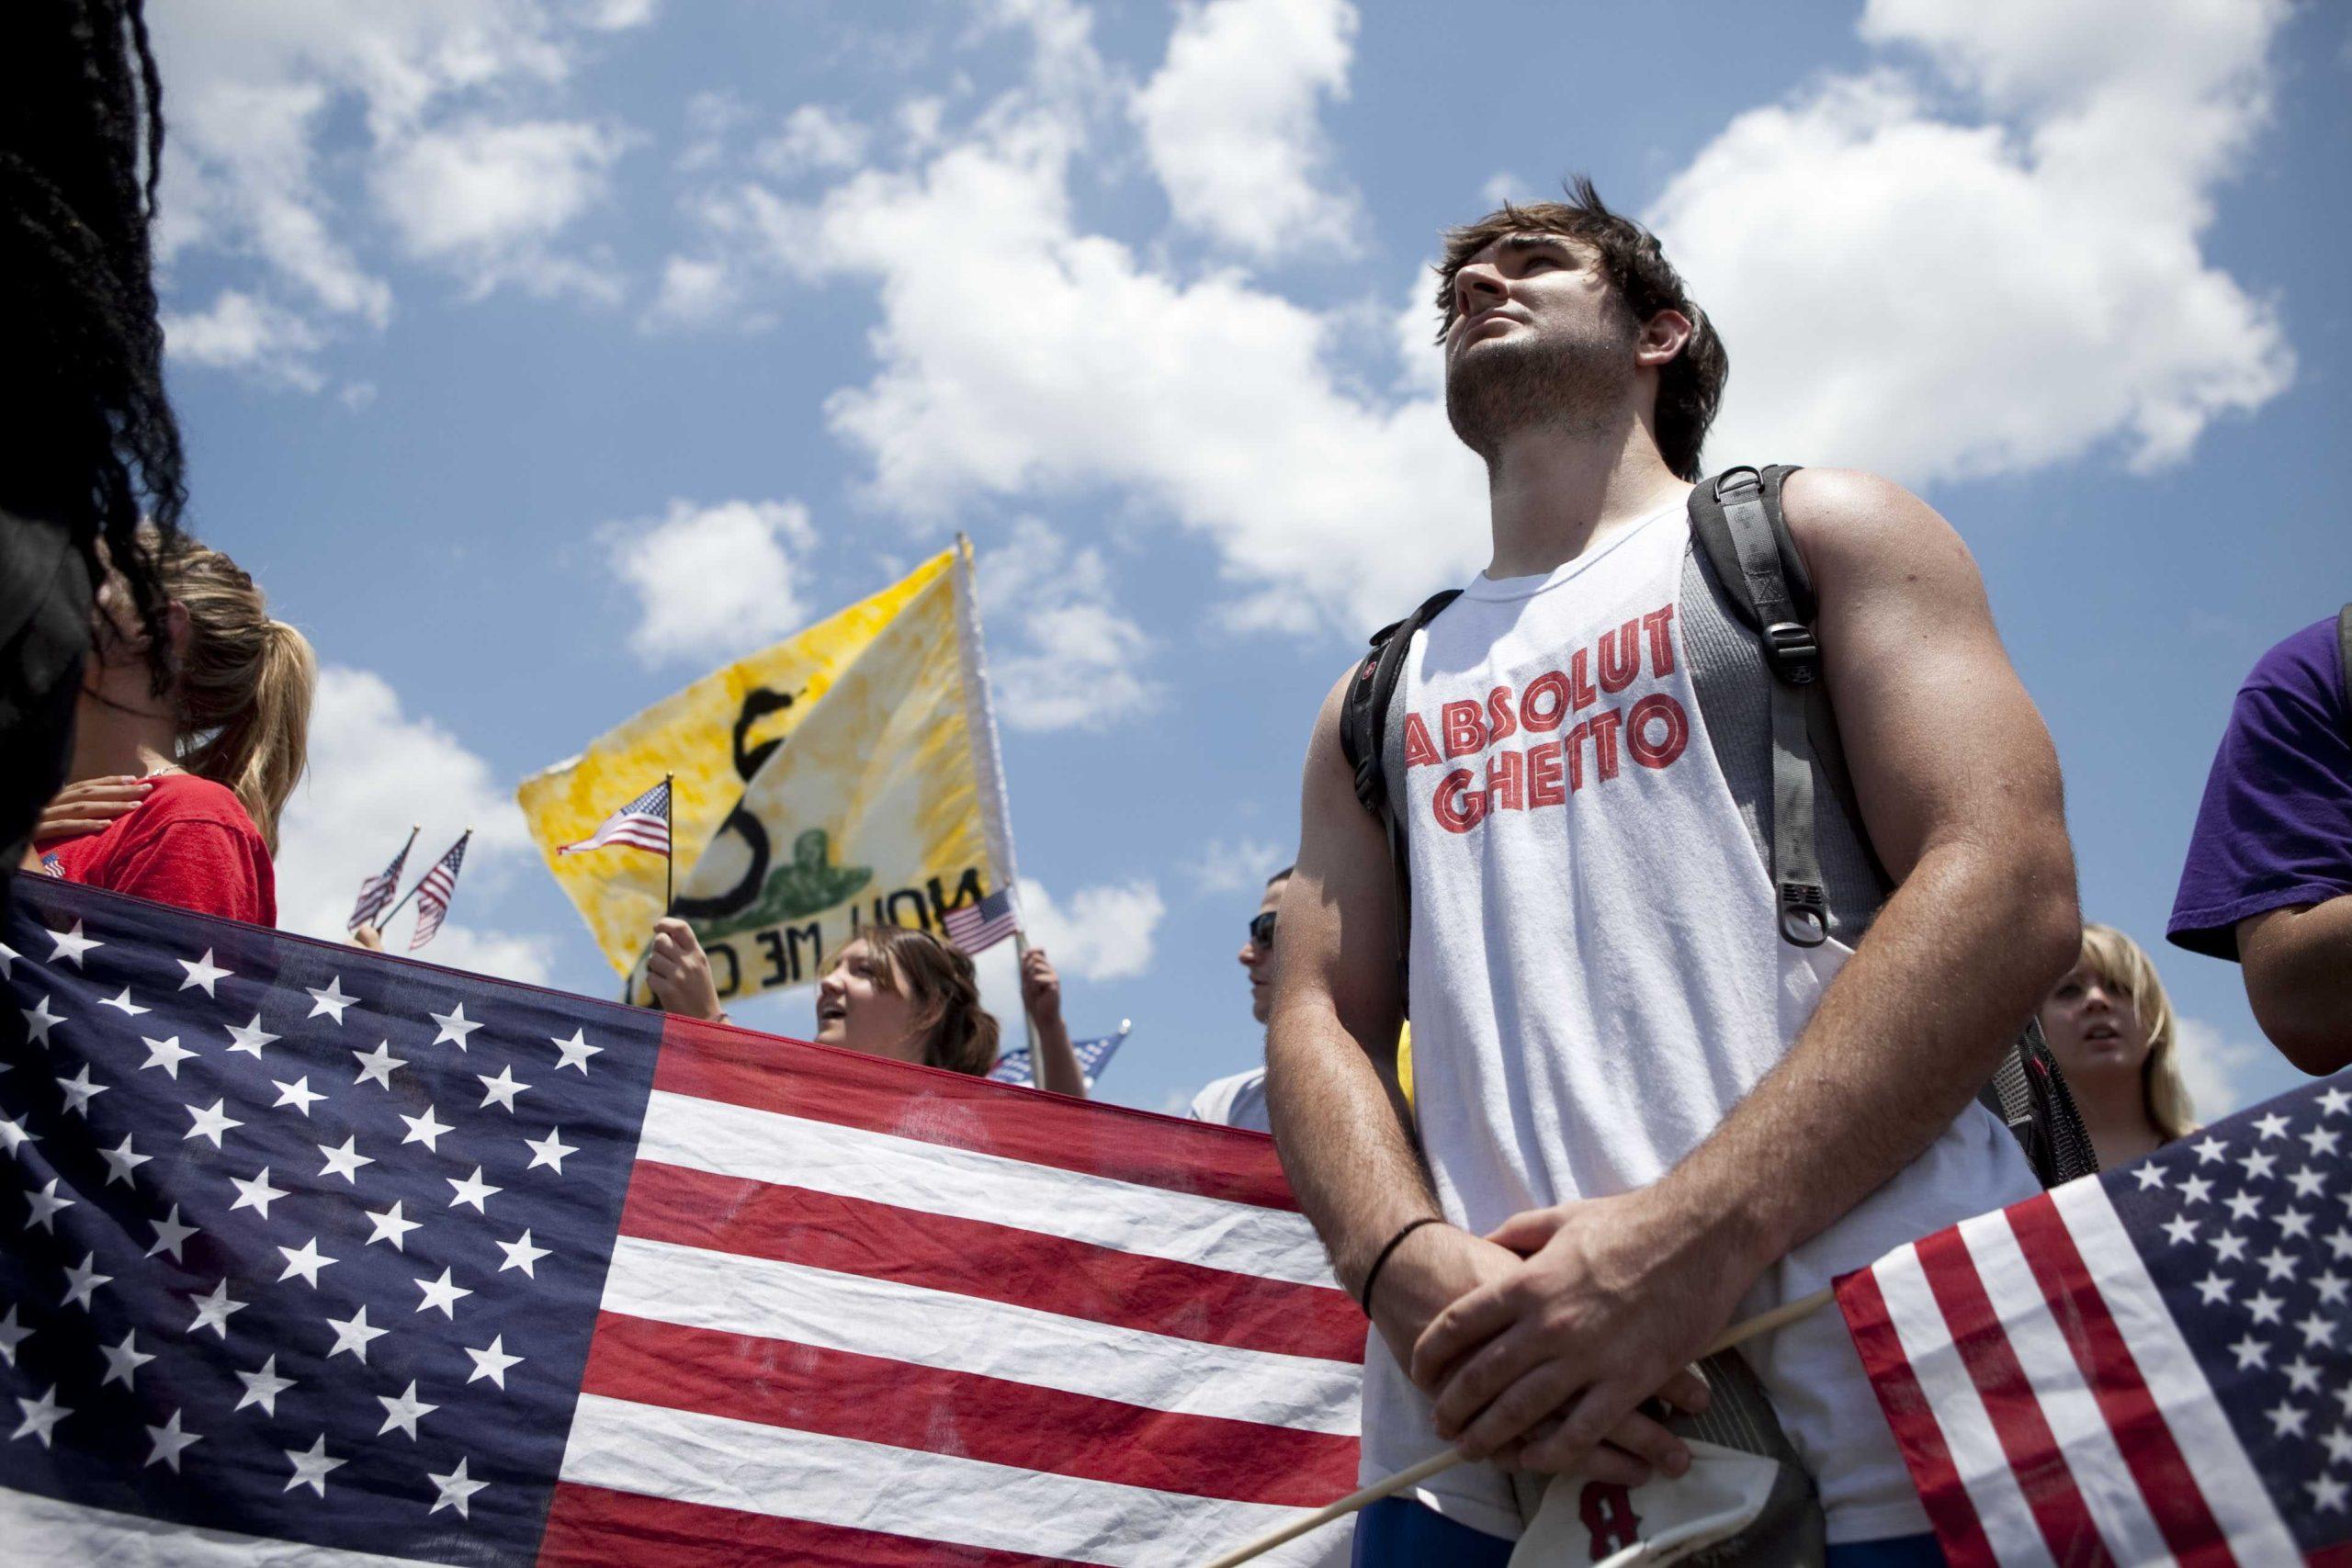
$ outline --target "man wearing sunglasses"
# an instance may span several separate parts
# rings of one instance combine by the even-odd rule
[[[1190,1111],[1192,1118],[1270,1134],[1272,1130],[1264,1089],[1265,1073],[1261,1051],[1260,1065],[1241,1073],[1211,1082],[1193,1098]],[[1248,924],[1248,937],[1236,956],[1250,976],[1252,1018],[1262,1027],[1269,1018],[1277,910],[1292,869],[1286,867],[1268,879],[1259,910]]]

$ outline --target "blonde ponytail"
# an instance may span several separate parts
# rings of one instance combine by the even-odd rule
[[[185,608],[188,625],[187,643],[175,668],[172,695],[181,720],[180,766],[232,790],[272,853],[277,852],[279,815],[306,767],[308,733],[316,676],[316,659],[308,639],[293,626],[267,616],[263,594],[248,574],[222,553],[184,538],[164,554],[163,575],[168,598]]]

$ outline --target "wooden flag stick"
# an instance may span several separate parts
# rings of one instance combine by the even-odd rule
[[[1410,1488],[1462,1462],[1464,1455],[1449,1448],[1419,1463],[1265,1534],[1240,1548],[1212,1560],[1205,1568],[1233,1568],[1328,1523],[1351,1515],[1377,1501]],[[1753,1337],[1770,1332],[1829,1303],[1833,1292],[1826,1288],[1756,1315],[1730,1327],[1702,1353],[1702,1359],[1734,1347]]]

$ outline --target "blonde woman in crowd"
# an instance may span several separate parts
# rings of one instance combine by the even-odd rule
[[[973,962],[962,950],[925,931],[892,926],[865,926],[837,953],[819,986],[815,1043],[977,1076],[986,1075],[997,1063],[999,1021],[981,1008]],[[726,1022],[704,951],[687,922],[671,916],[657,922],[646,969],[648,984],[664,1010]],[[1059,980],[1043,949],[1031,949],[1023,956],[1023,998],[1037,1036],[1045,1089],[1083,1098],[1086,1086],[1061,1013]]]
[[[2040,1008],[2040,1020],[2093,1142],[2102,1170],[2131,1162],[2193,1131],[2196,1123],[2177,1064],[2177,1021],[2147,953],[2120,931],[2103,924],[2085,925],[2080,958]]]
[[[228,556],[183,536],[159,545],[164,604],[159,626],[168,640],[159,671],[124,581],[111,570],[97,591],[93,645],[79,695],[69,782],[44,811],[34,840],[39,868],[69,880],[263,925],[277,923],[274,867],[280,812],[304,769],[315,672],[314,655],[302,633],[268,615],[263,592]]]

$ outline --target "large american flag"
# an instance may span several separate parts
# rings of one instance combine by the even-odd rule
[[[2135,1164],[1977,1218],[1905,1247],[1838,1284],[1839,1303],[1948,1557],[1954,1564],[2347,1562],[2352,1560],[2352,1074],[2341,1074],[2222,1121]]]
[[[314,942],[48,880],[19,877],[0,957],[0,1534],[16,1562],[280,1562],[289,1540],[311,1561],[1151,1564],[1201,1560],[1353,1486],[1361,1317],[1335,1287],[1264,1140]],[[1306,1542],[1287,1562],[1326,1560],[1345,1540]]]

